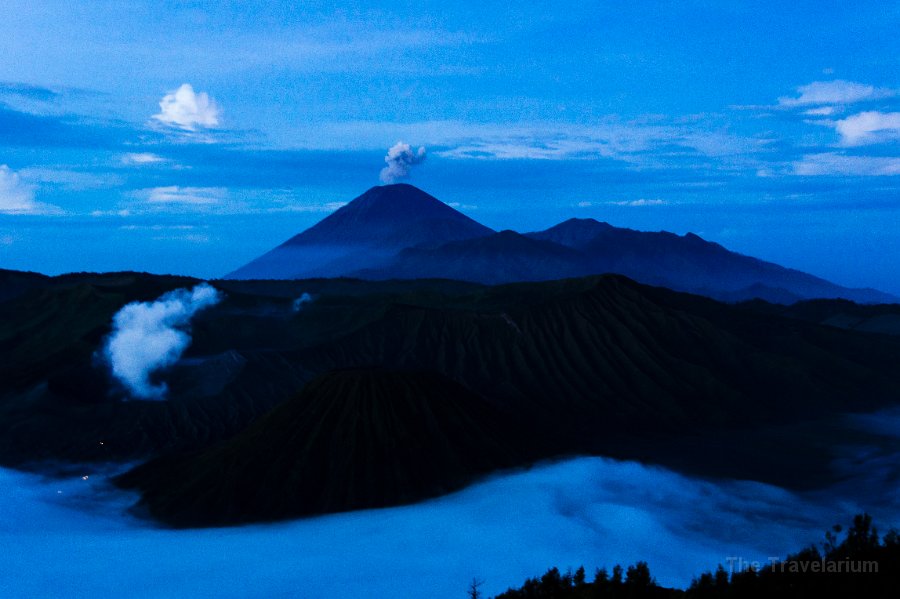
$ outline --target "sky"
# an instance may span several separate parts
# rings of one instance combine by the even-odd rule
[[[442,2],[398,0],[390,3],[97,1],[89,3],[7,0],[0,24],[0,267],[55,273],[88,270],[141,270],[215,277],[225,274],[312,224],[378,183],[388,150],[400,140],[427,152],[405,179],[495,229],[540,230],[575,215],[644,230],[690,231],[734,249],[850,285],[900,292],[900,4],[893,2],[648,2]]]

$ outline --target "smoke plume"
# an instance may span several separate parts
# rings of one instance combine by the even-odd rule
[[[414,152],[409,144],[399,141],[395,145],[390,148],[384,159],[387,165],[380,171],[380,178],[383,183],[389,184],[408,177],[410,169],[415,165],[419,164],[426,159],[426,151],[424,147],[420,147]]]
[[[298,312],[302,310],[304,305],[313,301],[312,296],[308,293],[304,292],[300,297],[294,300],[293,304],[293,308],[294,312]]]
[[[180,289],[165,294],[153,302],[137,302],[126,305],[114,317],[114,329],[105,346],[104,353],[113,374],[128,390],[134,398],[147,400],[164,399],[168,389],[165,383],[153,383],[150,376],[155,372],[176,363],[191,342],[189,328],[190,320],[196,313],[221,301],[222,295],[206,282],[191,289]]]

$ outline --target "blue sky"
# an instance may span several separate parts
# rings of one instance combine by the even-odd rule
[[[303,229],[378,182],[387,149],[399,140],[427,148],[428,159],[411,170],[408,180],[492,227],[535,230],[575,215],[642,229],[695,232],[737,250],[806,270],[844,284],[900,290],[900,4],[888,2],[653,2],[527,3],[396,1],[387,6],[321,2],[20,2],[6,2],[0,34],[0,266],[49,272],[126,269],[219,276]]]

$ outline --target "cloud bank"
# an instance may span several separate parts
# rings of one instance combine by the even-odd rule
[[[399,140],[395,145],[390,148],[384,159],[387,165],[380,171],[380,180],[386,184],[394,183],[398,180],[407,178],[412,167],[423,162],[426,158],[426,151],[424,147],[419,147],[417,151],[413,151],[410,145]]]
[[[181,289],[167,293],[154,302],[132,303],[125,306],[114,316],[112,333],[106,343],[103,353],[110,366],[113,376],[123,384],[135,399],[156,400],[164,399],[168,389],[166,383],[155,383],[150,379],[154,373],[176,363],[191,342],[189,327],[191,318],[199,311],[217,304],[222,298],[221,294],[209,284],[203,283],[190,290]]]
[[[61,481],[0,469],[0,513],[18,515],[0,525],[0,546],[16,547],[0,561],[0,593],[34,597],[55,595],[62,579],[73,596],[109,596],[127,588],[133,596],[198,597],[292,596],[302,588],[308,597],[386,597],[398,595],[448,599],[464,596],[467,583],[474,577],[485,579],[484,596],[493,596],[553,566],[592,569],[647,560],[660,584],[686,586],[694,576],[734,556],[765,562],[769,556],[781,556],[823,539],[823,531],[866,508],[884,529],[897,524],[900,511],[896,495],[897,454],[884,455],[884,472],[872,477],[871,448],[864,448],[841,488],[801,494],[753,482],[700,480],[655,467],[600,458],[574,459],[494,478],[450,496],[409,506],[346,513],[274,524],[225,529],[169,530],[123,515],[136,498],[105,491],[102,476]]]
[[[205,92],[196,93],[190,84],[184,83],[176,90],[165,95],[159,103],[160,113],[152,117],[166,125],[193,132],[201,128],[211,128],[219,125],[220,109],[214,100]]]

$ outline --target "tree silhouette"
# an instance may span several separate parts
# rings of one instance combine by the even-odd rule
[[[757,599],[761,597],[897,597],[900,586],[900,533],[892,530],[880,538],[869,515],[862,514],[855,517],[845,536],[841,534],[844,529],[837,526],[827,533],[822,552],[815,546],[811,546],[769,566],[735,571],[730,575],[720,564],[715,571],[707,571],[698,576],[686,591],[660,587],[653,578],[646,562],[639,562],[625,569],[618,565],[614,567],[611,574],[605,569],[597,569],[593,582],[586,582],[583,568],[562,575],[557,568],[552,568],[539,578],[529,578],[520,589],[510,589],[495,599]]]
[[[471,599],[481,599],[481,593],[478,589],[484,584],[484,580],[480,580],[477,578],[473,578],[470,584],[467,592],[467,596]]]

